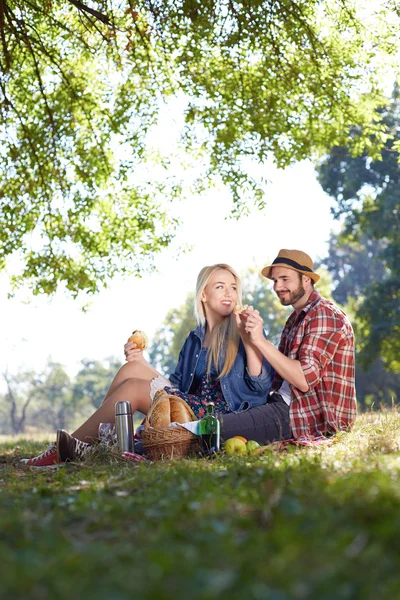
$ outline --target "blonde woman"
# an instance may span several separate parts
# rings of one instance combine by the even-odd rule
[[[213,401],[216,409],[220,414],[242,411],[253,406],[264,404],[271,385],[273,370],[251,343],[243,323],[235,309],[242,299],[241,283],[237,274],[228,264],[219,264],[202,268],[199,274],[196,288],[195,313],[198,324],[197,328],[189,333],[180,353],[178,364],[170,379],[173,387],[165,388],[184,399],[191,407],[198,418],[202,418],[207,403]],[[129,348],[126,360],[130,360]]]
[[[202,417],[207,403],[213,400],[216,410],[222,415],[231,412],[239,412],[265,404],[271,385],[274,371],[258,349],[251,343],[249,334],[245,330],[245,320],[234,309],[241,304],[242,294],[240,278],[228,264],[216,264],[202,268],[198,276],[196,289],[195,310],[198,327],[190,332],[181,350],[177,367],[168,380],[157,372],[143,357],[142,351],[137,349],[133,343],[127,343],[124,348],[127,362],[117,373],[101,406],[92,416],[71,435],[60,429],[57,433],[57,444],[52,444],[42,455],[26,461],[30,466],[51,466],[66,460],[72,460],[82,457],[90,447],[90,442],[97,437],[99,424],[103,422],[114,422],[115,403],[121,400],[130,400],[133,412],[137,410],[147,414],[156,390],[163,388],[183,398],[191,407],[198,418]]]

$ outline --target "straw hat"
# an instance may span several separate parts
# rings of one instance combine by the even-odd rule
[[[261,272],[264,277],[271,279],[271,271],[274,266],[279,266],[286,267],[308,276],[316,283],[321,277],[313,271],[314,267],[313,262],[309,255],[299,250],[293,250],[281,249],[278,254],[277,258],[273,261],[271,265],[264,267]]]

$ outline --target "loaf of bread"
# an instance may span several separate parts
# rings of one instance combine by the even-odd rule
[[[169,397],[168,393],[167,393],[163,388],[156,391],[153,398],[153,405],[162,397]]]
[[[148,342],[147,336],[144,332],[136,329],[128,339],[128,342],[132,342],[132,343],[136,344],[136,348],[141,350],[147,348]]]
[[[170,397],[170,408],[171,422],[186,423],[192,421],[192,417],[185,403],[178,398]]]
[[[170,404],[168,395],[160,397],[154,405],[149,421],[150,425],[153,427],[166,427],[171,423]]]

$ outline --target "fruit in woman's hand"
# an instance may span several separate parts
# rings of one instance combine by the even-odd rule
[[[253,440],[249,440],[248,442],[247,440],[246,446],[247,452],[250,453],[256,449],[260,447],[260,445],[257,441]]]
[[[246,444],[242,440],[237,438],[236,436],[225,441],[224,446],[223,444],[223,449],[227,456],[241,455],[245,455],[247,452]]]
[[[238,436],[233,436],[234,439],[239,439],[245,443],[247,443],[247,439],[245,437],[237,435]]]
[[[148,347],[148,340],[146,335],[143,331],[137,330],[136,329],[128,339],[128,342],[132,342],[132,343],[136,344],[136,349],[138,349],[142,350]]]

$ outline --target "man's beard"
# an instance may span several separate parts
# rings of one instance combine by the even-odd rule
[[[301,282],[298,287],[294,291],[290,292],[288,296],[282,297],[278,296],[281,303],[281,304],[285,306],[292,305],[296,304],[305,294],[305,290]]]

